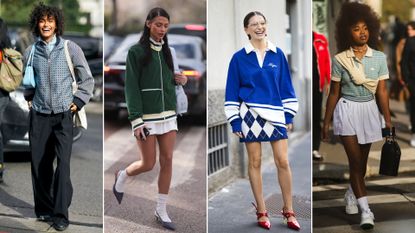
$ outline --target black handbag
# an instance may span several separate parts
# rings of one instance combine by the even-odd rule
[[[384,144],[382,148],[381,155],[379,174],[383,175],[392,176],[396,176],[398,175],[399,163],[400,163],[401,151],[399,146],[396,140],[395,128],[393,126],[392,130],[389,129],[385,131],[383,129],[383,136],[387,136]]]

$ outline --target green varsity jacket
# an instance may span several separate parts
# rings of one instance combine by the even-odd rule
[[[144,122],[160,122],[176,116],[176,99],[174,79],[174,74],[169,68],[164,58],[162,51],[156,51],[152,49],[152,58],[149,64],[145,66],[141,65],[140,61],[144,54],[144,49],[141,44],[136,44],[129,49],[126,65],[125,88],[125,96],[130,120],[132,125],[132,129],[134,130],[144,124]]]

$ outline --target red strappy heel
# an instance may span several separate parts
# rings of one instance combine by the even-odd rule
[[[256,211],[257,218],[258,222],[257,222],[260,227],[264,228],[269,230],[271,228],[271,224],[269,220],[268,214],[267,212],[261,213],[258,212],[258,209],[256,205],[252,202],[252,205],[255,207]],[[268,218],[268,220],[263,221],[259,221],[260,218],[264,216]]]
[[[284,221],[287,225],[288,228],[296,230],[300,230],[300,226],[297,220],[295,218],[293,221],[289,221],[287,220],[291,217],[295,217],[295,213],[292,211],[284,211],[284,208],[281,212],[281,213],[284,217]]]

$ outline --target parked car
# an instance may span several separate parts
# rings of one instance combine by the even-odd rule
[[[201,115],[205,114],[206,108],[206,81],[205,42],[200,38],[195,36],[191,36],[168,34],[169,46],[173,47],[176,51],[179,67],[188,78],[188,81],[184,88],[189,103],[188,114],[193,115]],[[126,37],[112,56],[108,60],[104,70],[104,77],[105,83],[104,87],[105,103],[104,102],[106,116],[117,118],[119,111],[126,108],[124,89],[126,59],[129,48],[139,41],[140,34],[133,34]]]
[[[23,95],[23,88],[20,88],[10,93],[10,101],[5,110],[4,118],[0,130],[2,131],[4,146],[4,152],[10,152],[12,151],[17,152],[26,152],[30,151],[29,144],[29,110],[28,105]],[[78,128],[74,127],[74,135],[73,140],[75,141],[80,138],[82,134],[82,130]]]
[[[104,45],[104,60],[106,61],[111,55],[122,41],[122,38],[118,36],[107,34],[109,33],[104,33],[105,42]]]
[[[201,24],[173,24],[169,26],[169,33],[172,34],[189,35],[193,36],[197,36],[201,38],[206,42],[206,26]]]

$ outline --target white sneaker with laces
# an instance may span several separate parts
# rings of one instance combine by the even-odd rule
[[[347,190],[344,197],[345,203],[345,212],[350,215],[352,214],[356,214],[358,213],[358,209],[357,202],[355,195],[348,190]]]
[[[361,216],[361,220],[360,227],[365,230],[372,229],[374,226],[374,219],[375,219],[373,214],[370,210],[368,211],[363,211]]]
[[[415,134],[412,134],[411,140],[410,141],[410,145],[411,147],[415,147]]]

